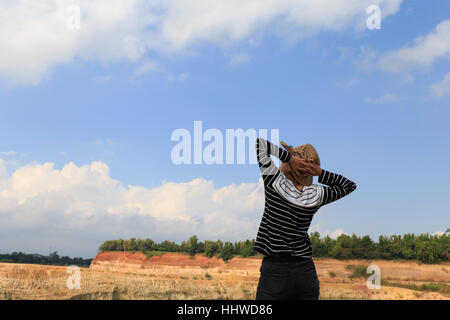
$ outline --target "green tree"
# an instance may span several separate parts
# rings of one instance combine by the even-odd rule
[[[338,236],[336,240],[336,242],[331,251],[331,255],[333,258],[340,259],[348,259],[352,258],[352,238],[345,234],[341,234],[343,235]]]
[[[225,243],[220,253],[220,255],[219,257],[223,259],[226,262],[232,258],[233,256],[233,249],[234,251],[233,244],[230,242],[225,242]]]
[[[440,253],[437,244],[431,241],[425,241],[418,243],[417,250],[418,259],[422,262],[431,264],[440,262]]]
[[[208,240],[205,240],[205,247],[204,251],[207,257],[208,256],[210,258],[214,256],[218,251],[218,246],[217,242]]]
[[[136,238],[131,238],[128,240],[126,240],[126,251],[136,251],[138,250],[137,241],[136,243]]]
[[[187,241],[183,241],[181,242],[180,251],[185,253],[189,253],[189,245]]]
[[[253,245],[251,241],[250,240],[246,240],[246,241],[242,243],[242,247],[241,251],[240,256],[244,258],[250,256],[252,253],[253,249]]]
[[[117,250],[120,251],[126,251],[125,243],[125,239],[124,241],[121,237],[118,241],[117,239]]]
[[[205,243],[203,242],[199,242],[197,248],[196,252],[199,253],[204,253],[205,251]]]
[[[190,237],[188,241],[188,253],[193,256],[197,252],[198,246],[198,239],[196,235],[194,235]]]
[[[143,240],[143,251],[150,251],[154,250],[154,241],[152,239],[148,238],[147,238]]]

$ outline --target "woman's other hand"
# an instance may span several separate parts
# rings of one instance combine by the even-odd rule
[[[290,159],[289,164],[294,172],[294,174],[298,174],[301,176],[320,176],[322,170],[318,164],[314,162],[313,158],[301,158],[294,156],[292,156],[291,161]]]

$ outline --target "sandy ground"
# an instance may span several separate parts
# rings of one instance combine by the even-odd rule
[[[67,267],[4,263],[0,263],[0,299],[254,299],[258,282],[261,259],[253,258],[234,258],[227,263],[217,258],[210,259],[201,255],[191,257],[182,254],[170,253],[149,258],[141,253],[105,252],[97,256],[89,268],[80,268],[80,288],[68,289],[67,282],[70,276]],[[353,260],[315,259],[316,266],[321,286],[321,299],[450,299],[449,290],[414,290],[398,286],[430,284],[450,285],[450,264],[428,265],[409,262],[375,260],[371,261]],[[380,289],[369,289],[366,284],[367,277],[350,279],[352,272],[348,265],[377,265],[381,271],[382,284]]]

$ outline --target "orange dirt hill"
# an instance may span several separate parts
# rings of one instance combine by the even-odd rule
[[[80,288],[72,289],[66,284],[71,275],[68,271],[68,266],[55,266],[9,263],[0,263],[0,299],[160,299],[216,299],[251,300],[255,298],[262,258],[254,257],[243,258],[235,257],[226,263],[217,257],[209,258],[199,253],[194,257],[180,253],[166,253],[160,256],[147,257],[144,253],[118,252],[104,252],[97,255],[89,268],[80,268]],[[431,300],[437,299],[450,300],[450,264],[427,265],[412,261],[354,260],[314,259],[320,283],[320,299],[372,299]],[[364,273],[359,277],[352,277],[355,266],[377,265],[381,271],[381,289],[369,289],[366,282],[369,275]]]
[[[259,277],[259,270],[261,263],[261,258],[243,258],[235,257],[226,262],[216,257],[209,258],[203,255],[197,254],[195,256],[179,253],[165,253],[160,256],[147,257],[146,255],[140,252],[102,252],[95,257],[90,266],[90,270],[120,271],[121,272],[146,273],[153,272],[162,273],[173,272],[175,268],[181,273],[204,273],[206,268],[211,273],[229,273],[234,275],[251,276]]]

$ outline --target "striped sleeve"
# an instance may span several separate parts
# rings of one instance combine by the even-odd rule
[[[287,162],[291,159],[291,155],[289,152],[266,140],[261,138],[257,138],[256,143],[256,150],[258,163],[260,168],[261,174],[265,184],[270,177],[270,181],[274,175],[278,173],[278,168],[271,159],[270,155],[273,155],[277,157],[283,162]]]
[[[346,178],[341,175],[330,172],[322,169],[322,173],[319,177],[319,183],[324,184],[323,191],[321,205],[325,205],[335,201],[347,195],[352,192],[356,189],[356,184],[352,181]]]

